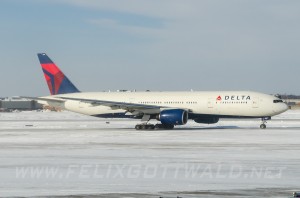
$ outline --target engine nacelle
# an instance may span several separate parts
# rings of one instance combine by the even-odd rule
[[[158,120],[160,120],[162,124],[173,125],[185,125],[187,123],[188,119],[188,112],[184,110],[180,109],[168,109],[170,110],[165,110],[161,111],[158,117]]]
[[[218,122],[219,121],[219,117],[211,116],[200,116],[196,118],[193,120],[197,123],[210,124],[214,124]]]

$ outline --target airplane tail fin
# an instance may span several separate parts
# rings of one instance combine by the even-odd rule
[[[38,53],[38,57],[44,73],[45,78],[49,88],[51,95],[63,94],[80,92],[68,78],[63,73],[51,59],[44,53]]]

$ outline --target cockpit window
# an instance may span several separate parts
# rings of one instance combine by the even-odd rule
[[[283,103],[283,100],[273,100],[273,103]]]

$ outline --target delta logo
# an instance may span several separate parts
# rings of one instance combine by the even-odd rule
[[[250,96],[242,95],[235,96],[235,95],[230,96],[226,95],[225,97],[224,95],[224,100],[227,101],[229,100],[234,101],[246,101],[251,100],[251,97]],[[223,98],[219,95],[216,99],[217,101],[221,101],[222,99]]]

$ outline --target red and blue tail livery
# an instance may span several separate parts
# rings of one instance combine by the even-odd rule
[[[38,53],[38,57],[44,73],[45,78],[49,88],[51,95],[63,94],[80,92],[73,84],[56,65],[45,53]]]

